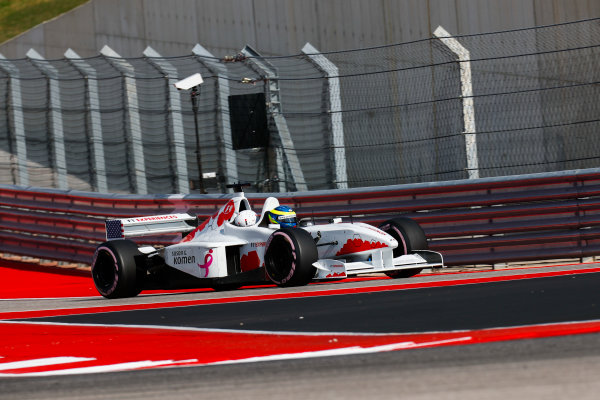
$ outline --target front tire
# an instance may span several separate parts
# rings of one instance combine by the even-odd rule
[[[91,270],[94,283],[99,293],[103,296],[110,299],[129,297],[133,297],[137,295],[141,292],[140,279],[138,278],[136,258],[142,255],[137,246],[134,242],[127,240],[113,240],[101,244],[97,247],[92,264]]]
[[[402,255],[409,254],[415,250],[428,250],[428,245],[425,233],[419,224],[415,221],[409,218],[403,217],[398,217],[384,222],[379,228],[393,237],[398,241],[398,247],[393,252],[393,257],[398,257]],[[407,278],[419,274],[423,268],[408,269],[384,272],[386,275],[392,278]]]
[[[267,274],[270,280],[281,287],[300,286],[308,284],[314,277],[316,269],[312,264],[317,261],[318,257],[317,248],[312,236],[305,230],[298,228],[283,228],[274,232],[269,238],[266,245],[265,256],[265,266]]]

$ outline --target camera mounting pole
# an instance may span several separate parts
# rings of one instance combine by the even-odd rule
[[[204,83],[200,74],[197,73],[175,83],[175,87],[179,90],[189,90],[191,99],[194,122],[196,142],[196,159],[198,168],[199,186],[200,192],[204,194],[207,193],[204,185],[201,160],[200,143],[198,119],[198,97],[200,94],[200,84]]]
[[[199,131],[198,120],[198,101],[197,97],[199,96],[200,92],[199,86],[194,86],[190,92],[194,121],[195,132],[196,142],[196,159],[198,168],[199,184],[199,189],[202,194],[206,193],[204,186],[202,167],[201,159]]]

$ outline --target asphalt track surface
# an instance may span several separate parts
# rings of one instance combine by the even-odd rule
[[[471,285],[442,287],[310,297],[177,307],[169,309],[154,309],[44,318],[38,321],[69,323],[121,325],[159,325],[163,326],[262,331],[379,333],[402,332],[421,332],[467,330],[569,321],[582,321],[600,318],[600,272],[582,275],[572,275]]]
[[[36,355],[35,340],[42,351],[70,341],[78,345],[69,349],[74,352],[95,345],[102,352],[111,352],[123,334],[122,352],[133,346],[150,358],[187,344],[196,352],[173,353],[178,363],[165,368],[97,373],[34,376],[40,369],[30,368],[31,374],[11,375],[12,370],[0,379],[0,399],[73,398],[291,398],[416,398],[420,399],[543,398],[598,398],[600,383],[597,372],[600,365],[600,264],[477,273],[426,275],[405,280],[375,279],[349,281],[298,288],[257,287],[222,293],[201,290],[172,293],[151,293],[132,299],[109,301],[95,297],[36,298],[30,294],[0,301],[0,328],[5,332],[0,353],[0,366],[10,364],[10,349],[29,348]],[[223,349],[229,349],[231,362],[222,358]],[[62,336],[56,332],[69,328],[70,335]],[[183,360],[190,353],[196,361]]]

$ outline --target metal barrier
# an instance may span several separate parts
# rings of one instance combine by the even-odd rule
[[[388,219],[401,214],[416,219],[425,230],[431,249],[443,252],[447,266],[478,265],[522,261],[588,257],[600,253],[600,168],[549,173],[356,189],[288,193],[276,194],[280,202],[294,207],[300,216],[317,218],[337,216],[377,225]],[[229,195],[133,195],[103,194],[0,185],[0,252],[89,264],[96,245],[104,240],[104,218],[151,215],[185,211],[206,219],[224,204]],[[144,238],[138,242],[166,245],[178,239],[174,234]],[[247,196],[255,209],[260,209],[267,195],[248,192]]]

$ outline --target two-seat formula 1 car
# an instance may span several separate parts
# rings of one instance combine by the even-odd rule
[[[287,227],[268,216],[270,210],[282,208],[275,197],[266,198],[260,217],[255,214],[243,192],[239,191],[212,217],[199,224],[197,218],[186,213],[106,220],[106,241],[97,247],[92,264],[92,276],[97,289],[102,296],[112,298],[135,296],[145,289],[167,289],[211,287],[217,290],[238,288],[243,285],[272,282],[280,286],[306,285],[313,280],[329,280],[342,279],[350,275],[382,272],[393,278],[407,277],[417,274],[425,267],[443,267],[442,255],[428,250],[425,233],[414,220],[401,217],[389,220],[378,228],[364,223],[346,223],[337,218],[328,223],[321,224],[313,220],[301,220],[297,227]],[[125,238],[166,233],[182,233],[183,240],[165,247],[141,246]],[[251,216],[240,223],[240,216]]]

